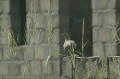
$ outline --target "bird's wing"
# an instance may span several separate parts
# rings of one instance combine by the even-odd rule
[[[77,48],[76,43],[72,40],[68,40],[64,43],[63,48],[64,46],[64,50],[69,50],[73,45],[74,50],[75,49]]]
[[[74,49],[78,48],[77,47],[76,43],[72,40],[70,40],[72,46],[73,44]]]

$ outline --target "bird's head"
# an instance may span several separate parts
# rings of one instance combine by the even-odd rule
[[[65,40],[69,40],[69,35],[66,33],[62,33],[64,34],[60,35],[65,37]]]
[[[67,33],[63,33],[63,34],[60,35],[62,36],[68,36],[68,34]]]

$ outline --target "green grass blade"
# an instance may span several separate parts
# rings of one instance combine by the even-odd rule
[[[2,76],[0,76],[0,79],[2,79]]]
[[[47,72],[46,75],[47,79],[48,79],[48,62],[51,56],[52,55],[49,55],[46,60],[45,64],[46,72]]]
[[[88,71],[84,79],[88,79],[90,77],[91,71]]]

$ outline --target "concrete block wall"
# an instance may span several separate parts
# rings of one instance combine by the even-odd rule
[[[49,61],[48,66],[48,75],[51,76],[56,76],[58,77],[60,73],[60,64],[59,55],[60,51],[59,42],[59,18],[58,11],[59,7],[58,2],[60,0],[26,0],[26,4],[27,4],[26,8],[27,12],[27,28],[28,26],[30,30],[27,29],[29,34],[30,34],[30,39],[27,39],[29,45],[30,44],[38,44],[38,46],[33,50],[31,51],[34,51],[34,58],[32,62],[30,63],[31,65],[31,72],[32,70],[31,74],[39,76],[40,75],[41,75],[45,76],[46,72],[45,63],[45,61],[48,56],[48,55],[52,55]],[[48,10],[49,4],[51,5],[50,12],[50,16],[51,28],[53,29],[52,34],[53,32],[52,41],[50,47],[48,47],[48,41],[46,37],[49,32],[47,29],[48,27],[48,23],[47,19],[48,15]],[[34,14],[35,12],[35,16]]]
[[[60,43],[59,38],[59,29],[60,31],[59,24],[59,17],[58,13],[59,5],[59,0],[33,0],[35,1],[31,0],[26,0],[26,3],[27,7],[26,5],[27,15],[27,27],[28,27],[27,29],[29,34],[30,34],[30,38],[28,40],[27,38],[28,44],[39,44],[39,46],[40,47],[36,48],[35,58],[38,59],[42,59],[44,62],[48,55],[48,51],[50,55],[51,54],[58,54],[60,53],[59,44]],[[48,33],[49,35],[48,27],[48,23],[47,19],[48,15],[48,11],[49,3],[51,7],[50,10],[50,18],[51,16],[50,21],[51,23],[49,24],[52,30],[53,29],[51,32],[54,34],[49,37],[52,39],[50,47],[48,49],[48,41],[46,36],[47,36]],[[59,55],[58,58],[53,56],[52,56],[52,58],[54,58],[59,61]],[[40,55],[37,55],[37,51],[41,51]],[[50,49],[52,48],[56,48],[54,50]],[[29,31],[28,29],[29,28]]]
[[[3,0],[5,1],[1,0],[0,0],[0,45],[3,45],[1,46],[5,45],[6,42],[7,44],[7,40],[5,36],[4,38],[4,32],[3,34],[4,31],[1,27],[2,26],[3,28],[3,25],[8,27],[9,28],[10,28],[11,22],[9,12],[10,14],[10,0]]]
[[[71,57],[67,56],[63,58],[63,62],[62,67],[63,65],[63,70],[62,77],[65,79],[67,78],[71,79],[75,79],[76,77],[80,79],[85,79],[83,78],[89,77],[89,79],[97,79],[101,78],[106,79],[119,79],[119,64],[120,64],[119,62],[120,58],[119,56],[115,56],[101,57],[96,57],[98,56],[94,57],[75,57],[75,62],[74,60],[75,64],[74,62],[75,66],[75,67],[74,69],[73,64],[72,62],[74,61],[71,61]],[[89,73],[89,76],[86,76],[86,74],[88,75]]]
[[[15,50],[13,55],[11,54],[10,53],[9,47],[6,47],[7,41],[7,39],[5,35],[3,35],[3,30],[4,29],[0,28],[0,77],[1,75],[3,79],[22,79],[23,73],[25,77],[25,78],[32,79],[46,79],[46,69],[45,65],[46,63],[46,59],[50,53],[50,55],[52,55],[49,60],[48,65],[48,75],[49,75],[51,79],[56,78],[60,79],[59,78],[60,72],[60,59],[59,55],[60,51],[59,41],[60,43],[59,36],[59,16],[58,12],[59,6],[58,0],[26,0],[26,6],[27,18],[26,16],[27,22],[27,32],[31,38],[27,39],[28,45],[30,45],[30,47],[22,46],[15,47]],[[10,16],[10,0],[0,0],[0,24],[3,23],[10,28],[11,27]],[[51,19],[51,23],[52,23],[51,27],[53,30],[53,37],[51,45],[48,47],[46,35],[48,33],[46,29],[48,25],[47,22],[47,12],[48,4],[51,3],[51,12],[50,16],[52,16]],[[34,9],[31,13],[31,9],[32,8]],[[9,59],[8,55],[12,57]],[[34,8],[33,8],[35,5],[35,9]],[[33,5],[33,7],[32,7],[31,5]],[[28,29],[29,27],[29,31]],[[32,44],[34,45],[31,45]]]
[[[96,56],[112,56],[117,55],[116,46],[117,45],[112,45],[112,48],[111,45],[116,39],[116,37],[114,37],[115,32],[116,30],[115,26],[116,22],[116,12],[115,14],[116,8],[116,0],[91,0],[92,2],[91,1],[92,5],[92,21],[93,31],[92,29],[93,37],[93,55]]]
[[[24,74],[25,79],[26,78],[33,79],[47,79],[45,78],[46,74],[46,65],[45,67],[46,62],[44,56],[45,58],[45,51],[42,51],[46,49],[41,49],[41,47],[45,47],[40,45],[41,46],[37,46],[27,47],[27,50],[25,46],[17,47],[15,48],[14,55],[11,56],[10,53],[10,51],[5,48],[0,48],[1,52],[0,50],[0,74],[3,78],[4,79],[14,78],[15,79],[19,78],[21,79]],[[60,69],[59,71],[60,66],[59,61],[59,57],[57,56],[53,56],[50,59],[49,63],[48,61],[48,74],[51,78],[52,76],[56,77],[59,77],[60,72],[59,74]],[[50,50],[53,50],[53,48],[51,45]],[[56,51],[53,53],[58,52],[56,48]],[[11,58],[8,57],[12,56],[11,57]],[[57,48],[59,47],[54,47]],[[36,49],[37,48],[39,49]]]
[[[61,52],[60,44],[61,42],[60,34],[66,32],[68,32],[69,26],[69,0],[26,0],[26,12],[27,18],[26,16],[27,22],[27,32],[30,36],[29,40],[28,38],[27,40],[28,44],[32,44],[34,45],[26,49],[26,47],[24,46],[20,46],[16,48],[15,49],[16,53],[15,56],[12,56],[14,60],[14,61],[8,58],[7,55],[9,55],[9,50],[8,52],[5,46],[7,42],[7,38],[3,36],[3,32],[4,32],[2,28],[0,28],[0,75],[3,76],[3,79],[16,79],[21,78],[24,73],[26,78],[39,79],[45,79],[46,70],[45,67],[45,61],[49,54],[51,54],[52,55],[49,61],[48,70],[48,75],[52,77],[50,78],[53,79],[53,75],[54,76],[58,77],[60,73],[60,59],[59,55]],[[113,42],[116,40],[113,36],[115,32],[115,30],[114,26],[116,22],[116,12],[115,14],[116,8],[116,0],[91,0],[92,8],[92,21],[93,31],[92,29],[93,37],[93,55],[96,56],[110,56],[117,55],[116,46],[117,45],[112,45],[112,47],[110,47],[110,42]],[[2,22],[4,24],[10,28],[11,26],[10,13],[10,9],[9,4],[10,6],[10,0],[0,0],[0,27]],[[51,18],[53,37],[52,42],[49,48],[48,48],[46,36],[47,33],[46,28],[48,24],[46,19],[48,12],[47,14],[48,6],[49,2],[51,2]],[[35,9],[31,12],[31,5],[34,5]],[[29,28],[31,30],[28,30],[28,26]],[[110,36],[111,40],[111,41],[109,39]],[[17,60],[17,64],[16,62],[15,60]],[[28,66],[27,67],[27,68],[24,67]]]

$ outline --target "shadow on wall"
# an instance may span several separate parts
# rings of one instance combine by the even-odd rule
[[[59,21],[60,25],[59,23],[60,27],[59,25],[60,29],[60,51],[62,55],[64,53],[65,54],[67,53],[63,51],[63,47],[62,47],[64,42],[64,38],[61,37],[61,34],[64,33],[68,33],[70,34],[70,38],[76,42],[77,46],[77,50],[80,49],[81,51],[82,39],[82,22],[84,17],[85,23],[85,37],[84,41],[87,42],[88,40],[87,46],[85,48],[85,56],[92,56],[92,13],[91,4],[91,0],[59,0]],[[60,60],[61,62],[59,63],[62,63],[62,56],[59,58],[61,58]],[[59,70],[62,70],[62,66],[61,69]],[[60,74],[61,76],[61,71]]]
[[[85,50],[84,52],[85,56],[92,56],[92,13],[91,4],[91,0],[69,0],[70,10],[69,15],[70,13],[69,20],[70,18],[69,26],[69,30],[71,39],[72,39],[76,42],[77,46],[77,50],[81,50],[82,49],[81,45],[82,47],[82,23],[84,17],[85,24],[85,28],[84,43],[88,42],[87,43],[86,47],[85,45]]]
[[[15,37],[15,42],[16,40],[17,45],[24,45],[25,44],[24,39],[25,41],[25,32],[26,26],[25,28],[26,18],[26,1],[24,0],[11,0],[10,3],[10,8],[11,22],[11,28]]]
[[[118,19],[120,23],[120,6],[119,2],[120,4],[120,0],[116,0],[116,8],[115,6],[116,10],[116,21],[118,21]],[[120,44],[117,44],[117,56],[120,56]],[[120,30],[118,33],[119,39],[120,37]],[[118,28],[116,29],[120,28],[120,24],[119,22]]]

